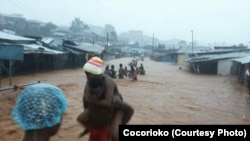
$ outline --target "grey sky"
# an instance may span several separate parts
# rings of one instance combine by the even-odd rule
[[[6,14],[18,13],[23,14],[25,18],[38,20],[46,22],[50,21],[58,25],[70,25],[70,22],[76,17],[78,17],[87,24],[102,26],[106,24],[112,24],[118,33],[130,30],[142,30],[144,34],[151,36],[154,34],[159,40],[168,40],[174,38],[183,39],[190,43],[191,39],[191,30],[193,30],[194,40],[209,43],[216,43],[236,44],[243,43],[250,46],[250,0],[1,0],[1,4],[0,13],[8,13]]]

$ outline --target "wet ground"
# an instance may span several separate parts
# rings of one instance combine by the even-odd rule
[[[250,103],[247,99],[247,90],[245,86],[238,84],[237,77],[229,76],[206,75],[198,74],[192,74],[184,70],[178,70],[180,66],[164,62],[154,62],[147,58],[143,62],[139,61],[138,64],[143,63],[146,70],[146,75],[142,76],[138,76],[138,80],[133,82],[130,78],[121,79],[115,79],[122,94],[127,102],[131,104],[135,109],[135,113],[129,124],[250,124]],[[86,77],[80,67],[80,69],[56,71],[44,73],[38,73],[34,75],[16,76],[12,78],[13,85],[20,85],[39,81],[51,83],[57,85],[65,91],[67,97],[68,109],[63,118],[63,122],[60,130],[57,135],[53,137],[52,141],[87,141],[87,136],[81,139],[77,139],[78,134],[82,131],[82,127],[76,122],[76,116],[83,110],[82,97]],[[23,136],[23,131],[11,120],[10,113],[15,102],[15,98],[22,89],[15,91],[11,90],[0,92],[0,141],[20,141]],[[122,58],[106,62],[106,64],[114,65],[117,70],[121,62],[125,67],[132,58]],[[9,79],[6,78],[1,81],[1,88],[9,87]]]

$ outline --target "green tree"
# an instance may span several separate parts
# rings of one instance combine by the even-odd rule
[[[116,42],[118,39],[117,40],[117,35],[115,31],[112,31],[110,34],[110,36],[111,40]]]
[[[248,47],[246,46],[242,43],[241,42],[238,46],[238,47],[243,48]]]
[[[41,34],[45,36],[47,36],[51,35],[52,31],[53,30],[57,28],[57,26],[51,22],[46,23],[45,25],[41,26]]]
[[[84,22],[79,19],[81,18],[75,18],[71,23],[70,30],[76,32],[85,31],[83,30],[89,29],[89,27],[86,23],[85,25]]]
[[[103,30],[105,36],[106,32],[107,33],[115,32],[115,30],[114,26],[110,24],[106,24],[104,28],[104,32]]]
[[[110,24],[106,24],[103,33],[104,31],[104,35],[107,35],[105,34],[109,33],[109,40],[115,42],[118,40],[118,37],[116,32],[114,26]]]
[[[184,40],[182,40],[178,42],[179,48],[187,47],[186,46],[186,41]]]
[[[26,22],[25,31],[24,35],[29,36],[41,36],[41,23],[37,21],[31,20]]]
[[[158,49],[165,49],[165,45],[164,44],[160,44],[159,42],[158,47]]]

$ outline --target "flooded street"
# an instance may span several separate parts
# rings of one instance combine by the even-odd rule
[[[192,74],[184,70],[178,70],[180,66],[164,62],[154,62],[147,58],[143,62],[139,60],[138,64],[143,63],[147,75],[142,76],[138,75],[138,81],[133,81],[128,78],[122,79],[115,79],[118,85],[120,91],[124,97],[124,99],[134,107],[135,113],[129,124],[250,124],[250,102],[247,101],[247,89],[236,81],[238,77],[195,74]],[[46,82],[57,85],[66,93],[68,105],[68,109],[63,118],[63,122],[60,130],[56,136],[52,138],[52,141],[74,141],[78,140],[87,141],[87,136],[81,139],[77,139],[78,134],[82,131],[82,127],[76,122],[76,117],[83,109],[82,99],[84,86],[86,81],[85,75],[81,68],[73,70],[65,70],[46,73],[41,73],[33,75],[17,76],[12,78],[13,85],[17,85],[35,82],[36,81]],[[20,141],[23,135],[23,131],[11,120],[10,113],[15,102],[15,98],[20,90],[16,91],[11,90],[0,93],[0,137],[1,141]],[[120,59],[112,60],[104,63],[115,66],[116,71],[121,63],[126,67],[132,58],[122,58]],[[7,77],[1,81],[1,88],[9,87],[9,79]]]

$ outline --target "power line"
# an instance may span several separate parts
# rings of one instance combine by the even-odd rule
[[[30,12],[24,8],[20,6],[18,6],[20,5],[16,3],[16,1],[9,0],[10,2],[23,11],[27,14],[33,17],[37,17],[34,15],[33,14],[32,12]],[[32,13],[32,14],[31,14],[31,13]]]
[[[33,10],[32,10],[21,1],[20,0],[16,0],[16,2],[17,2],[27,9],[30,13],[34,13],[36,17],[41,17],[40,14]]]

